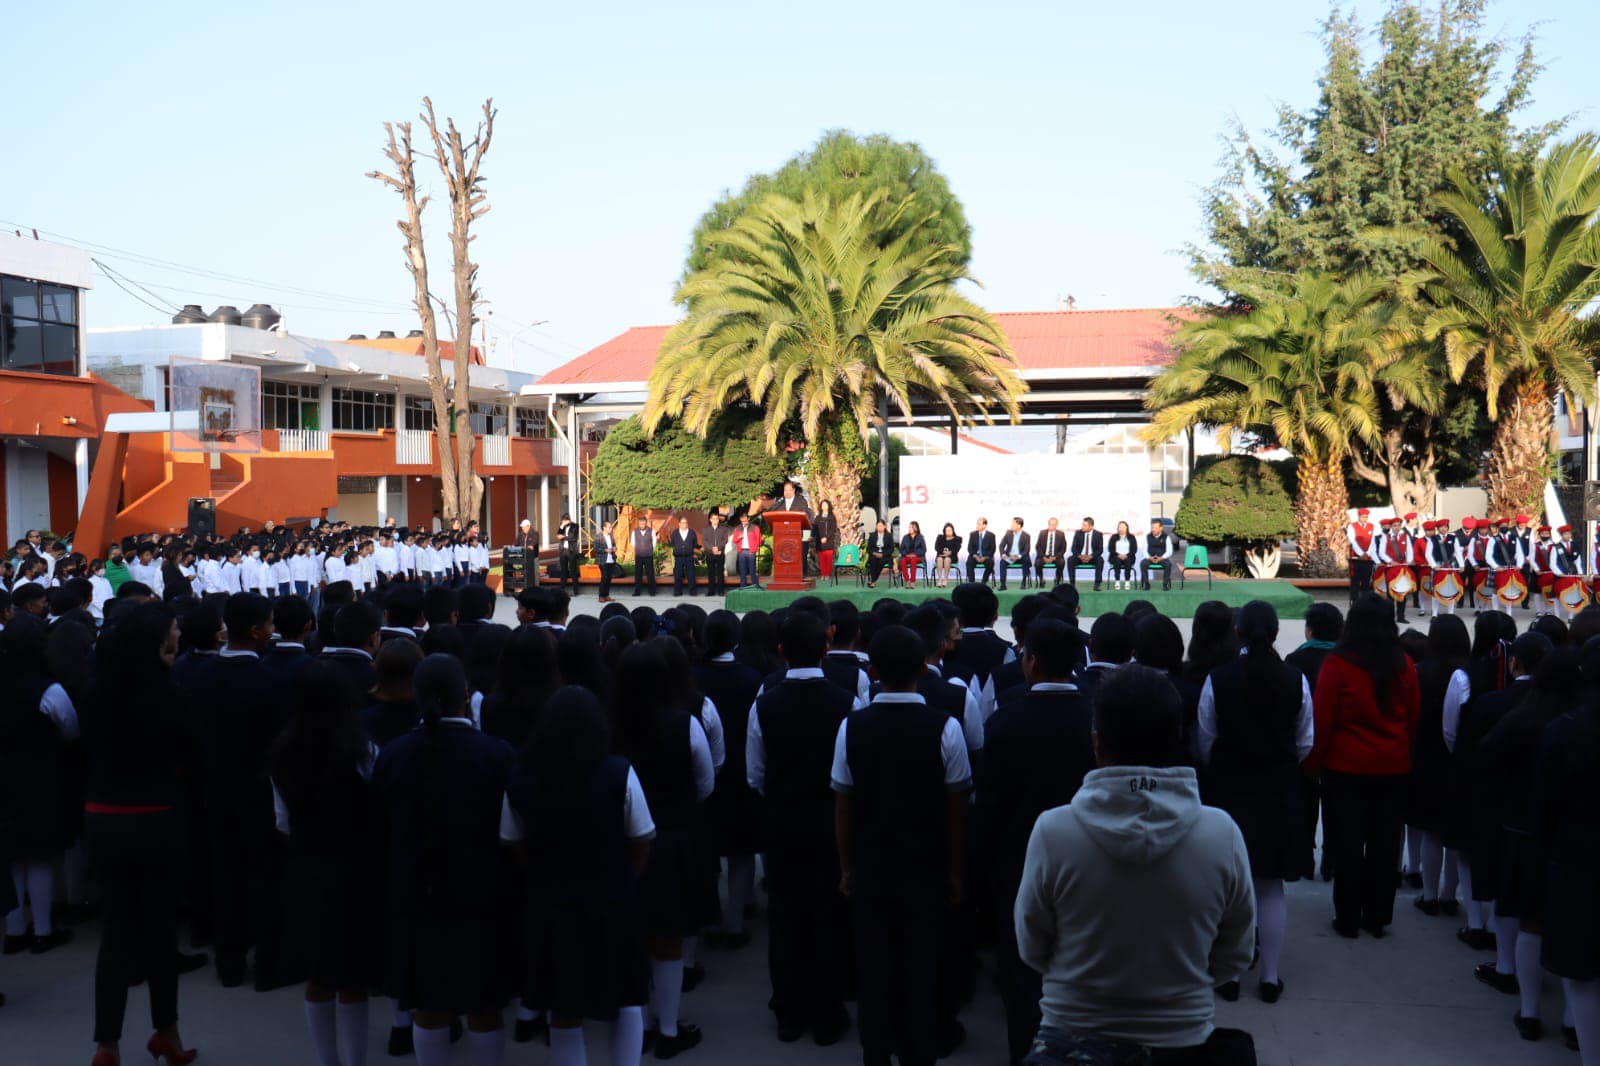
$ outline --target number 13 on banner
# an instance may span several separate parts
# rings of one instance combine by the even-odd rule
[[[927,485],[901,485],[901,504],[926,504],[930,502],[930,495]]]

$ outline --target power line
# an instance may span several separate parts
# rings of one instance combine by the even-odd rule
[[[110,280],[127,294],[139,302],[163,315],[172,314],[172,308],[163,308],[145,298],[125,284],[102,263],[92,259],[95,264],[100,267],[103,276]]]
[[[415,308],[401,311],[369,310],[311,304],[301,304],[296,301],[279,301],[283,310],[315,310],[347,315],[365,314],[383,316],[415,315]],[[151,281],[138,282],[128,277],[129,282],[182,295],[211,297],[215,299],[240,301],[245,298],[236,293],[232,293],[198,290],[185,286],[166,285]]]

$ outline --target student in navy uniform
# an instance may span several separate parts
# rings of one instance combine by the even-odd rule
[[[749,786],[764,797],[765,865],[769,903],[769,968],[780,1041],[797,1041],[809,1027],[818,1045],[836,1044],[849,1025],[841,987],[844,928],[830,778],[837,731],[853,706],[853,695],[828,681],[820,667],[827,641],[825,622],[809,612],[794,612],[786,619],[780,637],[780,648],[789,667],[783,680],[765,690],[748,712],[745,768]]]
[[[916,690],[924,672],[924,642],[908,628],[890,625],[876,633],[870,649],[872,667],[883,689],[868,708],[850,715],[839,729],[832,772],[842,892],[851,898],[859,974],[859,1021],[866,1064],[882,1066],[895,1054],[902,1066],[931,1066],[937,1056],[937,966],[947,909],[960,903],[965,866],[967,800],[972,778],[960,724],[928,705]]]
[[[272,605],[276,639],[261,660],[285,681],[289,682],[303,665],[312,660],[305,642],[315,633],[315,617],[307,600],[299,595],[279,597]]]
[[[322,631],[323,647],[318,658],[342,670],[358,691],[369,692],[377,680],[372,660],[381,643],[381,616],[377,608],[366,602],[354,602],[339,608],[330,630]]]
[[[1038,618],[1028,623],[1021,661],[1027,692],[996,711],[985,724],[984,756],[976,777],[975,835],[984,841],[984,866],[993,893],[996,918],[996,975],[1006,1016],[1010,1062],[1020,1063],[1027,1053],[1040,1023],[1041,976],[1020,962],[1012,917],[1029,838],[1039,813],[1069,803],[1087,773],[1096,767],[1091,735],[1091,706],[1071,681],[1083,654],[1083,637],[1076,629],[1056,619]]]
[[[999,601],[994,591],[986,585],[970,582],[957,587],[951,594],[951,601],[958,610],[962,636],[945,663],[947,675],[966,681],[975,692],[982,692],[1003,663],[1014,660],[1015,652],[992,628],[999,615]]]
[[[358,711],[358,696],[343,673],[328,664],[312,662],[295,675],[290,695],[291,717],[271,756],[271,773],[276,829],[288,839],[285,890],[291,958],[307,976],[305,1015],[320,1066],[348,1066],[365,1062],[368,1031],[367,990],[378,974],[378,914],[371,904],[379,889],[369,821],[370,801],[368,783],[378,751],[367,735]]]
[[[1285,988],[1278,971],[1287,931],[1287,903],[1284,880],[1299,880],[1308,863],[1310,842],[1305,834],[1301,763],[1313,747],[1314,718],[1311,689],[1302,672],[1281,660],[1274,648],[1279,622],[1274,607],[1257,599],[1242,607],[1235,627],[1243,654],[1211,673],[1204,684],[1198,706],[1197,753],[1207,770],[1202,780],[1205,803],[1226,810],[1240,828],[1249,856],[1257,907],[1260,944],[1259,994],[1266,1003],[1276,1003]],[[1238,999],[1238,981],[1221,986],[1223,999]]]
[[[486,733],[504,740],[519,752],[538,731],[547,704],[560,684],[553,630],[536,623],[524,626],[513,633],[501,656],[492,689],[483,697],[480,710],[480,727]]]
[[[1343,628],[1343,616],[1338,608],[1331,604],[1313,604],[1306,609],[1304,624],[1306,638],[1301,645],[1284,657],[1285,661],[1301,671],[1314,692],[1321,665],[1336,645]],[[1307,840],[1315,841],[1321,817],[1321,790],[1319,778],[1304,773],[1302,782],[1305,798],[1305,824]],[[1325,845],[1322,856],[1321,873],[1323,881],[1331,880],[1332,868]],[[1308,865],[1303,875],[1308,879],[1317,875],[1315,864],[1308,854]]]
[[[419,724],[421,715],[414,698],[412,680],[415,669],[424,657],[420,646],[416,641],[401,637],[388,641],[380,648],[375,660],[377,680],[362,714],[363,724],[371,740],[381,749],[394,739],[412,730]]]
[[[616,667],[612,712],[616,727],[614,749],[630,761],[642,784],[658,833],[640,885],[642,920],[652,971],[648,1038],[658,1058],[670,1058],[698,1046],[703,1036],[699,1027],[679,1021],[679,1008],[684,987],[684,940],[699,933],[701,897],[704,885],[699,832],[701,805],[714,788],[714,770],[709,742],[700,721],[674,704],[667,660],[650,640],[624,649]]]
[[[1461,786],[1457,763],[1445,740],[1443,723],[1446,698],[1457,673],[1464,671],[1470,657],[1471,640],[1465,624],[1457,615],[1435,616],[1429,625],[1427,654],[1418,666],[1420,701],[1419,727],[1412,754],[1411,793],[1406,824],[1421,831],[1422,892],[1414,901],[1415,908],[1432,917],[1441,913],[1453,916],[1458,910],[1456,849],[1460,836],[1458,811]]]
[[[638,1063],[644,1039],[644,1005],[648,996],[650,972],[643,944],[638,884],[656,831],[641,782],[626,759],[610,752],[611,740],[602,703],[588,690],[568,685],[555,693],[531,743],[523,750],[512,773],[503,806],[499,835],[529,868],[523,902],[524,970],[518,977],[523,1003],[538,1003],[549,1009],[552,1066],[576,1066],[587,1061],[581,1022],[588,1020],[611,1022],[611,1062],[617,1066]]]
[[[697,583],[694,558],[699,546],[698,536],[689,526],[687,518],[680,517],[676,528],[671,537],[674,565],[673,592],[675,597],[682,597],[686,588],[690,597],[697,594]]]
[[[502,1060],[505,1044],[502,1011],[507,998],[510,958],[503,934],[508,912],[506,859],[497,839],[503,800],[514,756],[510,746],[471,727],[467,681],[462,663],[447,655],[431,655],[418,665],[413,682],[423,726],[392,741],[379,757],[371,779],[375,837],[382,854],[387,885],[384,930],[384,990],[393,998],[414,1006],[413,1040],[418,1066],[440,1066],[451,1061],[451,1023],[458,1015],[467,1014],[469,1061],[475,1066],[494,1066]]]
[[[1108,613],[1097,616],[1091,627],[1088,640],[1088,663],[1080,673],[1077,683],[1087,699],[1092,700],[1095,689],[1106,673],[1132,660],[1135,635],[1132,623],[1122,614]]]
[[[716,787],[707,804],[717,855],[726,859],[728,889],[718,940],[722,948],[739,949],[749,942],[743,911],[754,899],[755,855],[760,849],[759,816],[756,797],[746,781],[746,733],[749,714],[763,680],[752,667],[736,661],[733,653],[738,643],[739,623],[737,616],[723,609],[710,613],[705,626],[705,657],[696,667],[697,688],[715,705],[724,731],[725,762],[718,771]]]

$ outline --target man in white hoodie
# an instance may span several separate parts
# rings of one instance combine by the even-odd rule
[[[1025,1062],[1037,1066],[1084,1062],[1137,1060],[1148,1047],[1162,1064],[1254,1062],[1247,1033],[1214,1029],[1214,987],[1241,976],[1253,960],[1255,910],[1250,867],[1241,833],[1226,812],[1201,805],[1195,771],[1182,765],[1182,699],[1164,674],[1130,664],[1106,675],[1095,692],[1093,741],[1099,769],[1088,774],[1070,804],[1042,813],[1031,834],[1014,914],[1020,958],[1043,975],[1042,1025]]]

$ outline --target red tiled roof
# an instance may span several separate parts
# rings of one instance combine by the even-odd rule
[[[1020,370],[1030,372],[1071,369],[1160,367],[1171,362],[1174,354],[1166,341],[1176,326],[1174,319],[1186,316],[1184,309],[1144,309],[1025,312],[1000,312],[995,315],[1009,338]],[[540,385],[604,385],[646,381],[669,326],[633,327],[541,377]]]

